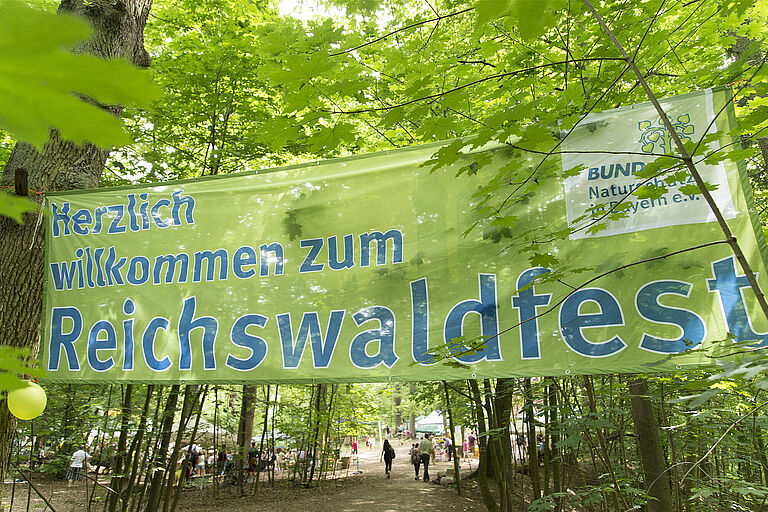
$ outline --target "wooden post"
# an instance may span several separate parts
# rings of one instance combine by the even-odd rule
[[[28,196],[28,174],[27,170],[22,168],[18,168],[15,172],[15,194],[19,196]]]

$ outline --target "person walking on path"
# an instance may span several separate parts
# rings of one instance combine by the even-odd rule
[[[387,476],[387,478],[390,478],[390,474],[392,467],[392,460],[394,457],[394,448],[390,445],[389,441],[385,439],[383,443],[382,455],[385,465],[385,473]]]
[[[415,480],[419,480],[419,473],[421,461],[418,445],[417,443],[413,443],[411,449],[409,453],[411,458],[411,462],[414,466],[415,470]]]
[[[87,465],[87,460],[91,458],[91,455],[81,448],[73,453],[70,460],[70,464],[65,478],[68,480],[68,487],[71,487],[73,480],[80,480],[80,474],[84,465]]]
[[[420,454],[421,462],[424,467],[423,474],[423,482],[429,482],[430,480],[428,469],[430,461],[430,457],[435,457],[435,451],[434,446],[429,438],[429,434],[427,433],[422,440],[419,445],[418,449]]]

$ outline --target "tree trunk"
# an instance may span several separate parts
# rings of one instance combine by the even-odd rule
[[[535,500],[541,497],[542,493],[539,471],[538,450],[535,426],[535,413],[533,405],[533,398],[531,388],[531,379],[527,377],[524,381],[524,401],[525,421],[527,425],[528,461],[529,474],[531,478],[533,498]]]
[[[400,383],[395,384],[394,403],[395,422],[393,434],[401,425],[402,423],[402,387]]]
[[[108,494],[107,507],[110,512],[115,512],[117,509],[123,485],[124,476],[123,471],[123,463],[126,458],[126,452],[127,440],[131,411],[131,405],[133,388],[133,384],[128,384],[124,389],[124,394],[121,412],[121,426],[115,458],[113,476],[109,486],[116,492]]]
[[[163,504],[162,508],[163,512],[168,512],[171,504],[171,493],[174,485],[183,486],[186,479],[186,472],[189,466],[191,451],[191,445],[187,446],[187,450],[185,454],[181,454],[183,447],[183,439],[190,419],[193,413],[197,399],[203,391],[198,385],[186,385],[183,400],[180,417],[178,422],[176,436],[170,458],[166,463],[166,478],[164,486],[161,485],[163,497]],[[180,458],[182,461],[178,481],[176,481],[176,466]]]
[[[631,397],[631,411],[634,422],[646,490],[651,498],[648,504],[648,512],[670,512],[672,508],[672,500],[668,474],[665,473],[666,465],[659,437],[659,430],[654,409],[648,397],[648,388],[646,379],[637,378],[630,380],[629,389]]]
[[[462,497],[461,484],[461,479],[459,459],[457,455],[455,433],[455,429],[453,419],[453,415],[450,402],[448,387],[446,382],[442,381],[444,391],[447,415],[448,419],[451,444],[451,460],[453,461],[454,475],[454,480],[458,495]]]
[[[159,445],[153,452],[153,458],[150,471],[144,481],[149,483],[149,487],[147,500],[145,508],[145,512],[157,512],[162,491],[165,473],[170,466],[170,471],[173,471],[175,467],[175,460],[171,466],[167,460],[168,450],[172,433],[172,426],[179,395],[180,385],[177,384],[172,386],[163,414],[161,431],[158,435]]]
[[[487,478],[488,455],[487,450],[487,430],[483,410],[481,395],[477,381],[473,379],[467,381],[470,388],[476,414],[478,430],[477,434],[480,454],[477,471],[478,485],[483,503],[489,512],[498,512],[498,506],[489,488]]]
[[[0,220],[0,294],[4,299],[0,303],[0,344],[30,348],[35,357],[39,348],[41,310],[42,306],[44,226],[37,226],[37,216],[27,215],[22,226],[3,216]],[[16,144],[3,170],[0,186],[12,184],[16,170],[22,168],[28,171],[29,188],[45,192],[97,187],[109,152],[87,143],[80,145],[62,140],[54,130],[41,153],[28,144]],[[116,2],[77,0],[63,0],[59,10],[87,19],[94,27],[93,37],[75,50],[81,53],[88,53],[107,58],[125,58],[138,67],[149,67],[150,57],[144,47],[143,31],[153,0],[120,0]],[[15,423],[2,398],[0,402],[0,481],[4,481]],[[115,106],[107,108],[116,115],[121,115],[122,107]]]
[[[136,483],[136,479],[138,472],[141,450],[147,424],[149,410],[154,389],[154,385],[148,385],[146,389],[145,404],[144,402],[136,435],[133,440],[129,453],[129,457],[132,456],[132,461],[129,461],[128,474],[126,478],[126,486],[121,507],[121,512],[126,512]]]
[[[411,439],[416,439],[416,434],[415,430],[416,428],[415,423],[416,414],[412,411],[409,418],[409,430],[411,435]],[[417,388],[416,383],[411,382],[409,388],[409,397],[413,397],[416,392]]]
[[[264,443],[268,424],[270,401],[270,385],[267,385],[265,391],[266,395],[265,400],[265,408],[263,425],[259,449],[258,451],[257,466],[256,473],[254,477],[253,490],[257,492],[262,465],[262,456],[264,447]],[[252,417],[251,425],[253,425],[253,419]],[[267,465],[267,469],[269,472],[269,465]],[[254,395],[255,393],[255,387],[254,389]]]
[[[243,385],[242,390],[240,416],[238,425],[237,442],[237,450],[235,459],[237,466],[237,486],[242,497],[245,494],[244,489],[244,468],[248,463],[247,455],[251,444],[253,430],[256,392],[256,386]]]

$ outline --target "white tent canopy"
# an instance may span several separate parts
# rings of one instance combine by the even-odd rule
[[[442,414],[440,412],[435,410],[422,419],[416,422],[416,432],[435,433],[442,433],[444,430],[444,422]]]

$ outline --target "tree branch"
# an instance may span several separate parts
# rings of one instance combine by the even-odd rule
[[[470,7],[456,12],[421,21],[392,31],[375,39],[346,50],[329,54],[330,57],[332,57],[346,54],[367,46],[374,44],[387,38],[397,33],[429,23],[434,22],[438,22],[444,19],[452,17],[474,10],[474,7]]]

